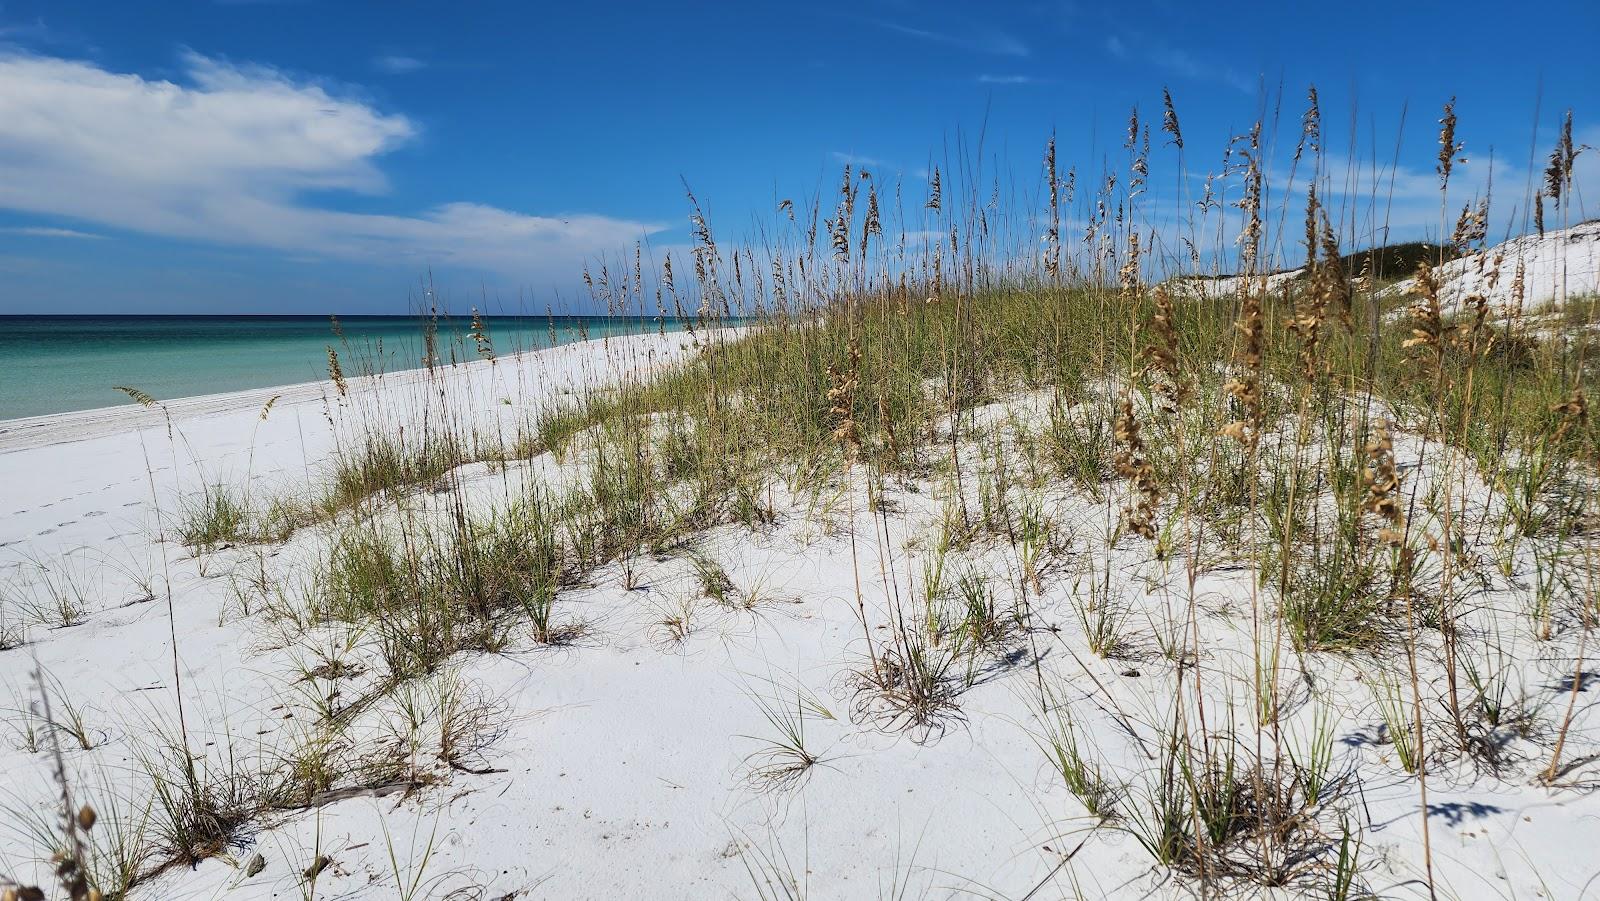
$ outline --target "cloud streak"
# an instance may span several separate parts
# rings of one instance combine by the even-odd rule
[[[30,237],[80,239],[102,239],[106,236],[72,229],[53,227],[28,226],[0,228],[0,233],[10,234]]]
[[[376,57],[371,61],[374,69],[387,74],[407,74],[419,71],[427,67],[425,62],[415,57],[397,54],[389,54]]]
[[[876,168],[888,165],[887,161],[877,158],[854,153],[839,151],[831,151],[830,155],[835,162],[842,164],[847,164],[862,167],[869,167]]]
[[[1133,35],[1126,39],[1112,34],[1105,40],[1105,50],[1116,59],[1146,64],[1181,78],[1194,80],[1219,82],[1247,94],[1256,91],[1256,83],[1232,68],[1224,65],[1215,65],[1198,58],[1185,49],[1171,46],[1156,40]]]
[[[22,53],[0,53],[0,122],[0,162],[9,176],[0,182],[0,208],[69,219],[142,234],[278,250],[293,255],[383,263],[456,264],[528,278],[568,278],[588,258],[626,245],[664,226],[597,215],[536,216],[474,203],[454,202],[411,214],[352,213],[308,200],[310,192],[384,193],[388,184],[377,160],[419,134],[412,120],[267,67],[236,65],[188,52],[181,58],[186,77],[180,83],[109,71],[89,62]]]
[[[1015,57],[1028,57],[1031,51],[1028,46],[1016,38],[1001,32],[990,32],[967,35],[950,34],[923,29],[892,22],[879,22],[879,26],[894,32],[928,42],[973,52]]]
[[[1014,74],[1012,75],[982,74],[977,77],[976,81],[981,84],[1000,85],[1028,85],[1038,83],[1038,79],[1031,76]]]

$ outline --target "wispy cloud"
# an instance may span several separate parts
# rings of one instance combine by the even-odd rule
[[[1016,57],[1028,57],[1031,51],[1028,46],[1016,38],[1001,32],[993,31],[969,34],[953,34],[933,31],[892,22],[878,22],[880,26],[891,31],[929,42],[974,52]]]
[[[1158,40],[1142,36],[1130,36],[1125,38],[1112,34],[1105,39],[1105,49],[1114,57],[1151,66],[1181,78],[1223,83],[1244,93],[1253,93],[1258,86],[1252,80],[1231,67],[1201,60],[1185,49],[1168,45]]]
[[[451,263],[528,279],[565,279],[585,260],[662,229],[661,225],[588,214],[533,215],[472,203],[446,203],[419,212],[384,214],[348,212],[309,197],[334,192],[383,193],[388,183],[377,162],[383,154],[413,139],[419,129],[411,120],[267,67],[240,66],[191,53],[181,57],[186,76],[178,83],[105,70],[95,63],[0,50],[0,122],[0,158],[6,161],[7,177],[0,181],[0,207],[158,236],[278,250],[291,255],[409,264]]]
[[[829,154],[836,162],[855,166],[878,167],[888,166],[887,161],[874,157],[853,153],[838,151],[833,151]]]
[[[1013,74],[1009,75],[989,74],[981,74],[976,79],[979,84],[1004,85],[1025,85],[1038,83],[1038,79],[1032,76]]]
[[[375,57],[372,61],[373,68],[381,72],[389,74],[406,74],[415,72],[427,67],[427,63],[415,57],[398,54],[387,54]]]
[[[56,52],[70,52],[92,56],[100,54],[100,48],[77,30],[47,23],[42,17],[36,17],[32,21],[20,22],[10,22],[0,21],[0,51],[17,47],[54,47]],[[4,12],[4,6],[0,3],[0,17]]]
[[[42,19],[36,19],[32,22],[16,24],[0,24],[0,41],[39,41],[49,39],[53,34],[52,30],[46,25]]]
[[[101,239],[106,236],[72,229],[53,227],[30,226],[0,228],[1,233],[33,237],[79,239]]]

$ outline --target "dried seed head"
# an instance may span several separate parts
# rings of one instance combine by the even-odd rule
[[[1523,312],[1525,297],[1525,261],[1519,257],[1511,287],[1511,317],[1520,319]]]
[[[1171,143],[1175,145],[1179,150],[1183,150],[1183,140],[1179,123],[1170,92],[1167,88],[1163,86],[1163,102],[1164,106],[1162,131],[1172,136]]]
[[[1144,374],[1154,376],[1152,391],[1164,399],[1169,412],[1175,412],[1187,398],[1189,393],[1189,381],[1184,376],[1178,363],[1179,341],[1174,319],[1175,313],[1170,294],[1163,285],[1157,285],[1153,293],[1155,311],[1149,322],[1150,339],[1142,351],[1145,362]]]
[[[1121,395],[1118,414],[1113,425],[1113,435],[1117,445],[1114,461],[1116,474],[1129,481],[1132,494],[1130,501],[1123,509],[1125,523],[1131,531],[1151,541],[1156,537],[1155,518],[1160,498],[1159,489],[1155,481],[1153,468],[1147,461],[1139,423],[1135,415],[1130,394],[1125,388]]]
[[[1241,341],[1236,350],[1235,361],[1238,371],[1222,388],[1236,405],[1241,416],[1223,428],[1220,433],[1238,442],[1252,453],[1258,445],[1264,413],[1260,386],[1262,373],[1264,320],[1260,295],[1252,285],[1246,291],[1236,327],[1241,335]]]
[[[847,353],[848,366],[844,370],[832,365],[827,368],[830,384],[826,394],[830,405],[829,413],[837,422],[830,436],[841,446],[848,462],[853,462],[859,455],[861,443],[853,411],[855,392],[859,383],[858,379],[861,356],[859,339],[851,339]]]
[[[1303,118],[1302,131],[1294,156],[1294,161],[1298,162],[1306,150],[1319,154],[1321,149],[1320,110],[1317,90],[1313,84],[1308,91],[1308,106]]]
[[[1402,342],[1402,348],[1408,350],[1416,349],[1412,359],[1419,363],[1432,363],[1436,374],[1442,372],[1439,367],[1442,362],[1444,329],[1439,295],[1440,285],[1433,268],[1425,260],[1420,263],[1412,293],[1419,299],[1411,306],[1412,337]]]
[[[491,339],[484,321],[476,307],[471,309],[470,333],[475,343],[477,352],[481,358],[492,361],[495,357]]]
[[[1573,169],[1576,157],[1580,151],[1573,143],[1572,134],[1572,113],[1570,109],[1566,113],[1558,142],[1551,154],[1545,173],[1545,183],[1544,192],[1554,203],[1559,204],[1567,195],[1571,185]]]
[[[1439,149],[1437,171],[1440,177],[1441,193],[1446,189],[1455,163],[1466,161],[1458,158],[1464,146],[1456,140],[1457,117],[1454,110],[1455,96],[1445,104],[1443,114],[1440,120]]]
[[[1580,389],[1575,389],[1566,400],[1553,406],[1551,412],[1559,418],[1554,434],[1554,439],[1559,442],[1575,427],[1587,421],[1587,403],[1585,393]]]
[[[1149,130],[1147,126],[1142,133],[1142,140],[1139,150],[1132,161],[1129,188],[1129,197],[1131,198],[1143,193],[1148,179],[1149,169],[1148,161],[1149,157]]]
[[[1141,286],[1140,273],[1140,240],[1137,232],[1131,232],[1129,236],[1128,253],[1123,264],[1118,270],[1119,282],[1124,294],[1130,296],[1137,294]]]
[[[1363,481],[1367,490],[1361,504],[1362,512],[1376,515],[1385,523],[1378,533],[1380,541],[1392,547],[1399,547],[1404,543],[1405,516],[1399,502],[1400,482],[1394,459],[1392,436],[1386,423],[1380,423],[1376,428],[1366,448],[1367,461],[1363,471]]]
[[[1305,215],[1305,243],[1307,250],[1306,271],[1311,272],[1316,264],[1316,256],[1319,244],[1319,205],[1316,190],[1316,184],[1314,180],[1308,187]]]
[[[121,392],[142,406],[147,407],[152,407],[158,404],[157,400],[151,395],[135,387],[129,386],[114,386],[114,390]]]
[[[1245,213],[1245,226],[1236,240],[1241,247],[1240,256],[1241,272],[1247,277],[1255,274],[1262,234],[1261,208],[1263,193],[1263,179],[1260,138],[1262,125],[1258,120],[1247,135],[1235,137],[1228,150],[1233,153],[1233,145],[1243,144],[1243,149],[1238,151],[1245,159],[1243,196],[1234,204]]]
[[[1043,262],[1046,274],[1053,279],[1060,277],[1060,191],[1056,162],[1056,145],[1054,133],[1048,141],[1044,162],[1049,197],[1048,201],[1049,217],[1046,228],[1045,241],[1046,245]]]
[[[1463,206],[1452,235],[1452,244],[1458,254],[1465,254],[1473,246],[1482,242],[1486,238],[1488,210],[1487,200],[1485,197],[1475,208],[1470,204]]]
[[[328,360],[328,369],[330,377],[336,388],[338,394],[342,397],[347,396],[347,386],[336,350],[329,344],[326,348]]]
[[[874,185],[869,187],[868,205],[866,211],[860,243],[860,255],[864,261],[867,253],[869,237],[876,236],[881,238],[882,234],[878,196]]]

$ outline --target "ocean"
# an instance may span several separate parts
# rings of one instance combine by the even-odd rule
[[[347,316],[334,321],[329,316],[163,316],[4,315],[0,317],[0,420],[111,406],[133,402],[114,386],[132,386],[161,400],[313,381],[328,378],[328,346],[337,349],[345,377],[418,368],[424,364],[426,319],[418,316]],[[582,339],[680,329],[682,322],[638,317],[504,316],[484,319],[494,353],[500,356]],[[468,317],[433,319],[436,355],[441,362],[479,358]]]

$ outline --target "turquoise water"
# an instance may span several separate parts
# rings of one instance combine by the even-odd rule
[[[132,403],[113,386],[128,384],[161,400],[327,379],[327,346],[338,350],[345,377],[421,367],[425,351],[425,320],[415,316],[341,316],[337,335],[329,316],[0,316],[0,420]],[[496,355],[551,346],[580,338],[655,332],[661,325],[654,319],[607,317],[488,317],[487,328]],[[468,319],[434,319],[436,356],[443,362],[478,358]],[[681,326],[667,319],[667,331]]]

